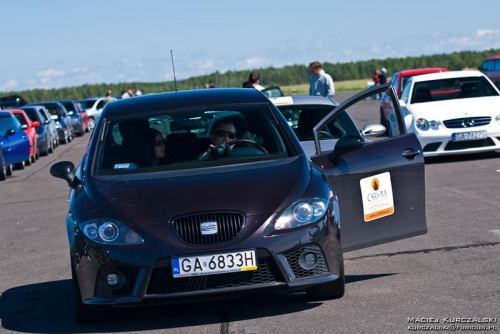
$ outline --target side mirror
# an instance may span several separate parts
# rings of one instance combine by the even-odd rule
[[[380,124],[365,124],[361,132],[363,136],[380,136],[386,133],[387,130],[386,127]]]
[[[342,155],[351,151],[361,148],[366,144],[363,138],[358,136],[344,136],[338,140],[334,148],[334,151],[329,155],[329,159],[333,164],[338,165],[340,161]]]
[[[58,162],[51,166],[50,173],[52,176],[66,180],[70,188],[75,188],[82,183],[80,181],[75,175],[75,167],[73,163],[68,161],[62,161]]]
[[[7,139],[7,137],[14,134],[15,132],[15,130],[14,129],[11,129],[7,130],[5,135],[5,139]]]
[[[34,121],[32,124],[32,126],[36,128],[40,126],[40,122],[38,121]]]
[[[24,124],[23,125],[22,124],[20,128],[23,130],[27,130],[28,129],[28,125]]]
[[[402,108],[406,107],[406,102],[403,100],[399,100],[400,107]]]

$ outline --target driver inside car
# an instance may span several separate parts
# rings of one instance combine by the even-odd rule
[[[234,122],[230,118],[226,118],[220,120],[214,125],[210,134],[210,139],[211,143],[209,146],[208,150],[200,155],[199,160],[208,160],[220,157],[229,155],[232,148],[228,143],[237,139],[236,134],[236,128]]]

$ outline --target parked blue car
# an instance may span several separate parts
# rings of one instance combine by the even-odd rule
[[[30,144],[28,136],[25,131],[21,130],[21,125],[14,115],[7,111],[0,111],[0,151],[2,156],[2,160],[5,167],[5,172],[6,176],[12,174],[12,166],[23,169],[25,165],[25,161],[29,161],[30,157]],[[0,170],[4,170],[2,166],[0,161]]]

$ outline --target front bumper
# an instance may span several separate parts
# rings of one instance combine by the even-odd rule
[[[463,130],[453,129],[446,129],[446,131],[441,130],[433,132],[433,130],[426,131],[425,133],[417,133],[417,137],[421,144],[423,151],[425,157],[430,157],[450,155],[468,154],[486,152],[500,150],[500,129],[487,129],[487,138],[479,140],[457,141],[452,141],[452,133],[463,132]],[[469,131],[475,131],[478,129],[470,128]]]
[[[233,242],[211,247],[204,246],[170,245],[159,243],[117,248],[90,245],[87,240],[76,240],[73,257],[83,303],[90,305],[106,305],[119,306],[155,303],[175,303],[208,298],[225,298],[263,291],[277,292],[303,290],[311,286],[336,280],[340,274],[340,268],[343,261],[340,239],[340,232],[329,213],[323,220],[311,226],[280,234],[264,235],[261,229],[244,240],[236,238]],[[245,249],[255,249],[258,261],[258,269],[253,271],[177,278],[173,278],[171,270],[171,256],[203,254],[214,254]],[[303,252],[314,252],[318,260],[316,266],[308,271],[300,267],[298,259]],[[113,288],[106,283],[106,276],[110,273],[118,273],[124,280],[120,286]],[[152,235],[160,235],[165,225],[147,228]]]

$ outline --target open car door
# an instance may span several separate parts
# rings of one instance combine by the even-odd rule
[[[261,91],[263,94],[270,98],[275,97],[280,97],[284,96],[284,95],[279,86],[271,86],[273,87],[269,87],[262,90]]]
[[[324,170],[339,197],[342,246],[345,252],[427,233],[425,210],[425,187],[424,160],[421,146],[415,135],[406,133],[400,108],[395,92],[391,85],[386,84],[371,88],[354,96],[342,103],[321,120],[313,129],[316,154],[310,157],[313,162]],[[390,133],[379,123],[380,117],[378,108],[374,108],[373,115],[366,111],[366,105],[362,110],[356,107],[370,100],[373,95],[386,92],[391,98],[397,125]],[[321,147],[321,133],[327,131],[329,126],[345,113],[349,114],[356,126],[346,128],[345,132],[332,147]]]

